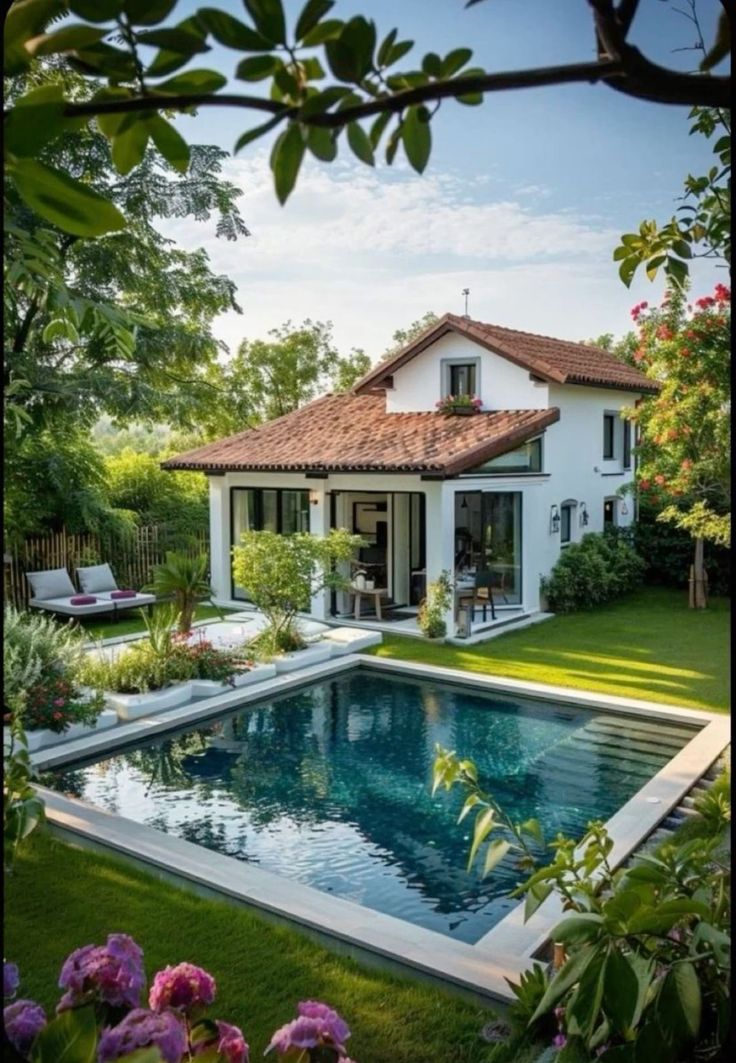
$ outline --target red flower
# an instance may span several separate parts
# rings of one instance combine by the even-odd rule
[[[657,474],[654,479],[656,484],[660,485],[661,486],[665,484],[665,477],[661,474]]]
[[[679,353],[681,357],[689,357],[691,353],[690,349],[686,347],[682,347],[684,348],[680,348]]]
[[[731,292],[728,287],[720,283],[715,285],[715,302],[720,303],[724,303],[730,301]]]
[[[52,714],[52,718],[56,720],[64,719],[63,718],[63,713],[58,711],[57,711]]]
[[[713,297],[709,296],[699,298],[696,302],[697,306],[702,309],[706,309],[714,306],[716,301]]]
[[[672,338],[673,334],[669,327],[666,325],[661,325],[657,330],[656,334],[659,339],[664,340],[668,340]]]
[[[649,489],[651,485],[650,481],[646,479],[642,479],[640,482],[640,488],[643,490],[647,490]]]

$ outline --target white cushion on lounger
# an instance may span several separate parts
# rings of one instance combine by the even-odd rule
[[[37,608],[68,616],[81,616],[112,611],[112,604],[107,600],[100,599],[94,603],[83,605],[71,605],[70,597],[76,597],[76,593],[69,597],[61,597],[46,599],[31,598],[28,604],[32,607]]]
[[[147,605],[155,602],[156,598],[154,594],[141,593],[137,592],[135,597],[121,598],[112,598],[113,590],[106,590],[108,591],[96,592],[98,599],[110,602],[118,608]]]
[[[25,573],[32,589],[34,599],[41,601],[68,596],[74,596],[77,592],[65,567],[59,569]]]
[[[79,568],[76,570],[82,592],[86,594],[95,594],[99,592],[118,590],[116,581],[109,564],[105,563],[98,565]]]

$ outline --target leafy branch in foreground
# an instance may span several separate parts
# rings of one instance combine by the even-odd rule
[[[601,82],[628,95],[657,102],[715,108],[728,106],[730,79],[710,74],[686,75],[651,63],[627,38],[638,2],[590,0],[598,60],[503,73],[469,66],[473,50],[461,46],[444,55],[430,51],[408,69],[396,67],[415,45],[395,28],[381,38],[373,21],[360,14],[346,20],[330,17],[335,0],[307,0],[293,26],[289,28],[281,0],[244,0],[248,23],[219,8],[203,7],[174,25],[161,25],[175,10],[178,0],[107,0],[94,4],[84,0],[15,0],[8,12],[5,37],[5,70],[10,76],[24,73],[36,59],[57,55],[83,76],[108,80],[89,101],[70,100],[58,85],[32,89],[5,112],[6,170],[31,208],[76,235],[93,236],[125,227],[124,215],[96,192],[61,170],[38,161],[39,151],[62,131],[79,128],[92,116],[110,142],[117,171],[124,175],[141,163],[149,143],[182,174],[189,165],[189,146],[170,119],[172,114],[210,105],[235,107],[268,116],[237,139],[236,151],[281,126],[270,157],[278,199],[284,203],[293,189],[306,152],[327,163],[335,159],[342,132],[354,156],[372,166],[379,146],[384,146],[386,162],[393,163],[400,145],[412,167],[421,174],[432,152],[431,121],[445,98],[469,105],[481,104],[485,93],[552,84]],[[187,67],[192,59],[211,50],[210,40],[242,54],[235,77],[249,84],[265,82],[266,94],[220,93],[228,81],[218,70]],[[52,30],[53,22],[67,13],[80,20]],[[730,46],[723,32],[718,31],[721,53]]]

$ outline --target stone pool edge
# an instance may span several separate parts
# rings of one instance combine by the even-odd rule
[[[529,967],[561,915],[559,906],[552,896],[525,925],[520,904],[473,946],[341,898],[330,897],[317,889],[238,861],[48,789],[38,788],[47,805],[47,818],[54,831],[81,844],[119,854],[182,883],[197,886],[342,943],[361,953],[381,957],[393,964],[498,1003],[507,1004],[515,999],[504,979],[518,980],[520,973]],[[109,732],[73,741],[32,755],[34,766],[43,769],[123,748],[131,743],[208,719],[232,708],[279,695],[304,684],[362,667],[409,678],[432,679],[494,692],[562,702],[594,710],[678,721],[698,727],[691,741],[608,821],[615,844],[615,864],[623,863],[653,831],[718,758],[730,740],[729,717],[713,713],[488,676],[472,675],[459,670],[353,654],[241,689],[123,725]]]

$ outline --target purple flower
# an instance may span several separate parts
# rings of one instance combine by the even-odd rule
[[[30,1000],[19,1000],[4,1007],[4,1025],[6,1036],[21,1056],[27,1056],[36,1037],[47,1023],[45,1012],[41,1006]]]
[[[14,997],[17,991],[20,982],[18,965],[4,961],[4,998],[8,999]]]
[[[275,1049],[281,1055],[286,1054],[291,1048],[306,1049],[324,1045],[334,1046],[341,1055],[345,1051],[343,1042],[350,1037],[350,1030],[340,1015],[327,1005],[316,1001],[305,1001],[298,1004],[298,1017],[275,1032],[267,1050]]]
[[[216,1045],[217,1051],[225,1063],[248,1063],[249,1057],[249,1047],[238,1027],[222,1022],[216,1021],[217,1035],[211,1039],[200,1042],[194,1052],[195,1056],[200,1054]]]
[[[133,939],[123,934],[108,935],[106,946],[87,945],[71,953],[63,965],[58,985],[67,991],[57,1006],[57,1013],[96,997],[113,1006],[138,1007],[145,980],[143,968],[143,952]]]
[[[187,1049],[187,1036],[185,1028],[179,1017],[170,1011],[158,1014],[139,1007],[130,1012],[117,1026],[103,1030],[98,1047],[98,1063],[112,1063],[137,1049],[152,1045],[157,1047],[164,1063],[181,1063]]]
[[[567,1037],[563,1034],[557,1034],[553,1039],[552,1044],[555,1048],[560,1049],[564,1048],[567,1042]]]
[[[152,1010],[160,1012],[169,1007],[187,1012],[199,1005],[210,1005],[215,998],[216,986],[215,980],[204,970],[194,965],[185,962],[173,967],[169,966],[155,975],[149,994],[149,1005]]]

